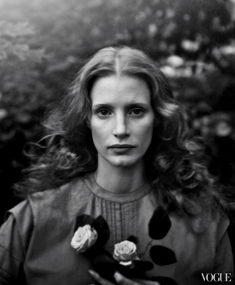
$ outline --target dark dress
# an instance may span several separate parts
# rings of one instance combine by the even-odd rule
[[[137,246],[137,254],[147,267],[144,273],[147,278],[159,281],[161,285],[182,284],[203,284],[202,273],[207,272],[233,272],[233,260],[231,248],[227,233],[228,220],[224,214],[219,211],[213,214],[209,213],[196,218],[191,218],[185,215],[168,214],[157,202],[154,194],[150,186],[145,185],[134,192],[123,194],[117,194],[109,192],[97,185],[92,174],[76,180],[57,189],[40,192],[30,195],[28,199],[22,202],[9,211],[9,216],[0,229],[0,284],[9,284],[18,278],[19,272],[23,270],[28,285],[79,285],[88,285],[93,282],[87,272],[92,266],[92,255],[77,254],[70,244],[75,230],[81,220],[87,219],[88,223],[96,221],[99,216],[110,233],[103,246],[112,256],[114,244],[132,237]]]

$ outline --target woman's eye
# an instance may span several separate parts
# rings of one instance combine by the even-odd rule
[[[129,111],[129,115],[137,117],[141,117],[144,113],[144,109],[140,108],[134,108],[130,110]]]
[[[96,110],[95,112],[100,118],[104,118],[110,116],[111,115],[111,111],[107,109],[98,109],[100,110]]]

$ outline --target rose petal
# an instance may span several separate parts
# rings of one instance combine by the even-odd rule
[[[82,252],[80,253],[84,252],[92,246],[96,241],[98,237],[98,235],[96,231],[89,225],[84,225],[86,226],[80,227],[78,228],[73,237],[71,241],[71,246],[75,249],[77,253]]]
[[[119,243],[115,244],[114,248],[113,257],[118,261],[126,262],[134,260],[137,256],[136,250],[138,249],[134,243],[127,240],[126,240]]]

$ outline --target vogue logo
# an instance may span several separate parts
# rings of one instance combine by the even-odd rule
[[[201,273],[202,278],[204,282],[232,282],[232,273]]]

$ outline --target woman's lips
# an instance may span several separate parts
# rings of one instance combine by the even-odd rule
[[[110,149],[126,149],[135,148],[136,146],[128,144],[115,144],[108,147]]]
[[[115,144],[110,146],[109,145],[108,149],[112,150],[114,153],[119,155],[128,153],[129,152],[133,149],[137,147],[135,145],[125,144]]]

